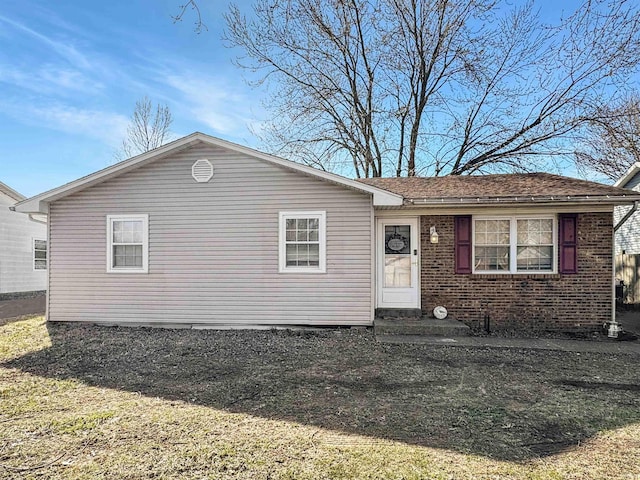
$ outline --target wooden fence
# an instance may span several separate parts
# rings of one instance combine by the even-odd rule
[[[615,257],[615,265],[616,279],[624,282],[622,293],[622,300],[624,304],[640,304],[640,254],[622,254]],[[618,290],[615,295],[618,297]]]

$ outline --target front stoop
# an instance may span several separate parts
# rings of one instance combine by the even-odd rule
[[[423,314],[421,309],[411,308],[375,308],[375,316],[376,320],[379,319],[402,319],[400,320],[411,319],[418,320],[422,318]]]
[[[431,336],[454,337],[466,336],[470,334],[470,328],[465,324],[459,321],[451,319],[440,320],[427,317],[417,318],[386,318],[376,318],[374,322],[374,331],[377,338],[388,336]]]

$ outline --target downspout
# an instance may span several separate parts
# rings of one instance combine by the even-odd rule
[[[618,229],[637,211],[639,202],[638,201],[634,201],[632,208],[626,213],[614,227],[614,234]]]
[[[613,230],[612,253],[612,299],[611,322],[609,329],[609,336],[614,338],[618,336],[618,333],[621,329],[616,320],[616,300],[615,296],[616,278],[615,272],[616,268],[615,263],[616,251],[615,238],[615,234],[622,226],[637,210],[639,205],[639,201],[634,201],[632,208],[618,221]]]

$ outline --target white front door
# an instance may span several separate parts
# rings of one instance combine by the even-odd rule
[[[413,217],[405,218],[378,218],[377,223],[376,239],[377,275],[377,308],[420,308],[419,265],[419,242],[418,219]]]

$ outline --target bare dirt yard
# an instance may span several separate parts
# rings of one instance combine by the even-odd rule
[[[378,344],[369,330],[331,330],[310,332],[181,330],[122,328],[49,324],[39,317],[0,325],[0,478],[83,478],[342,479],[467,479],[588,479],[640,477],[640,357],[632,355],[414,345]]]

